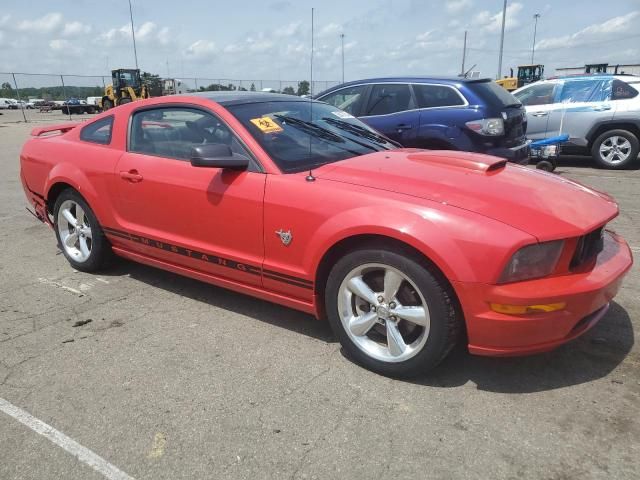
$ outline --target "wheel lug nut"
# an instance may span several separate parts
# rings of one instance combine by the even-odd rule
[[[372,312],[376,312],[376,310],[377,310],[375,306],[371,306],[371,310]]]
[[[384,297],[382,296],[378,296],[377,300],[381,303],[384,302]]]
[[[397,317],[395,316],[391,316],[390,319],[391,320],[394,322],[398,321],[397,320]]]
[[[395,302],[391,302],[389,305],[390,308],[392,309],[396,308],[396,304]]]

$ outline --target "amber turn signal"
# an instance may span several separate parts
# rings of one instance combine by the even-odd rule
[[[491,309],[496,312],[505,314],[516,315],[542,313],[546,313],[561,310],[566,307],[566,303],[561,302],[559,303],[531,305],[512,305],[493,303],[490,304]]]

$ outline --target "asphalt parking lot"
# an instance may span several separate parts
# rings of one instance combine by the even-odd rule
[[[345,359],[327,324],[298,312],[124,260],[97,276],[73,271],[56,247],[53,231],[28,214],[19,176],[19,150],[35,123],[21,123],[21,111],[4,112],[0,121],[0,398],[36,417],[135,479],[388,479],[392,478],[591,479],[638,479],[640,475],[640,274],[635,266],[607,315],[591,332],[554,352],[527,358],[496,359],[472,357],[460,347],[432,375],[412,381],[393,380],[368,372]],[[103,475],[8,415],[0,412],[0,479],[101,479]],[[640,253],[640,169],[618,172],[591,168],[589,158],[571,157],[562,160],[558,173],[614,195],[622,210],[611,226],[630,242],[636,258]],[[41,114],[31,111],[28,118],[44,121],[68,119],[59,113]]]

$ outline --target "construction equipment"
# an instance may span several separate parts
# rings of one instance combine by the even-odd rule
[[[544,70],[544,65],[540,64],[533,65],[522,65],[517,67],[518,69],[517,77],[514,77],[512,68],[509,76],[495,81],[497,83],[508,91],[512,91],[523,86],[537,81],[543,78]]]
[[[106,86],[104,94],[101,104],[102,110],[105,111],[119,105],[148,98],[150,97],[147,87],[142,81],[139,69],[117,69],[112,71],[112,84]]]

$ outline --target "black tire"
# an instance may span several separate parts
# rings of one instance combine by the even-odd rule
[[[336,262],[329,275],[325,291],[325,303],[327,315],[333,332],[339,340],[346,354],[357,363],[370,370],[387,376],[398,377],[411,377],[425,373],[437,366],[446,356],[457,342],[463,329],[463,321],[454,304],[454,295],[446,281],[435,268],[431,268],[408,255],[388,250],[383,246],[373,246],[369,248],[351,252]],[[394,268],[410,280],[425,300],[428,307],[430,319],[430,329],[423,347],[413,356],[400,362],[383,361],[373,357],[355,343],[346,331],[340,316],[338,298],[342,283],[353,270],[368,264],[382,264]],[[405,287],[414,288],[406,282]]]
[[[119,103],[119,105],[123,105],[126,104],[131,103],[132,100],[129,98],[122,98]]]
[[[102,103],[102,110],[105,111],[109,110],[110,109],[114,107],[113,102],[109,99],[104,99]]]
[[[611,169],[626,169],[637,161],[638,155],[640,151],[640,142],[634,133],[621,129],[616,129],[607,131],[598,136],[593,143],[591,150],[591,155],[598,165],[604,168]],[[624,160],[615,162],[608,161],[601,152],[601,146],[607,146],[611,144],[610,139],[613,137],[621,137],[629,143],[630,147],[628,155]]]
[[[538,169],[549,172],[553,172],[555,169],[555,165],[552,161],[546,160],[541,160],[537,162],[536,167]]]
[[[88,204],[79,193],[71,189],[66,189],[60,194],[56,200],[53,211],[54,221],[54,229],[59,247],[70,264],[76,269],[85,272],[94,272],[105,268],[113,258],[113,254],[110,243],[106,237],[95,215]],[[83,261],[78,261],[69,254],[64,246],[61,238],[59,222],[59,214],[61,206],[68,201],[72,201],[79,205],[84,211],[86,222],[92,231],[90,253],[87,259]]]

